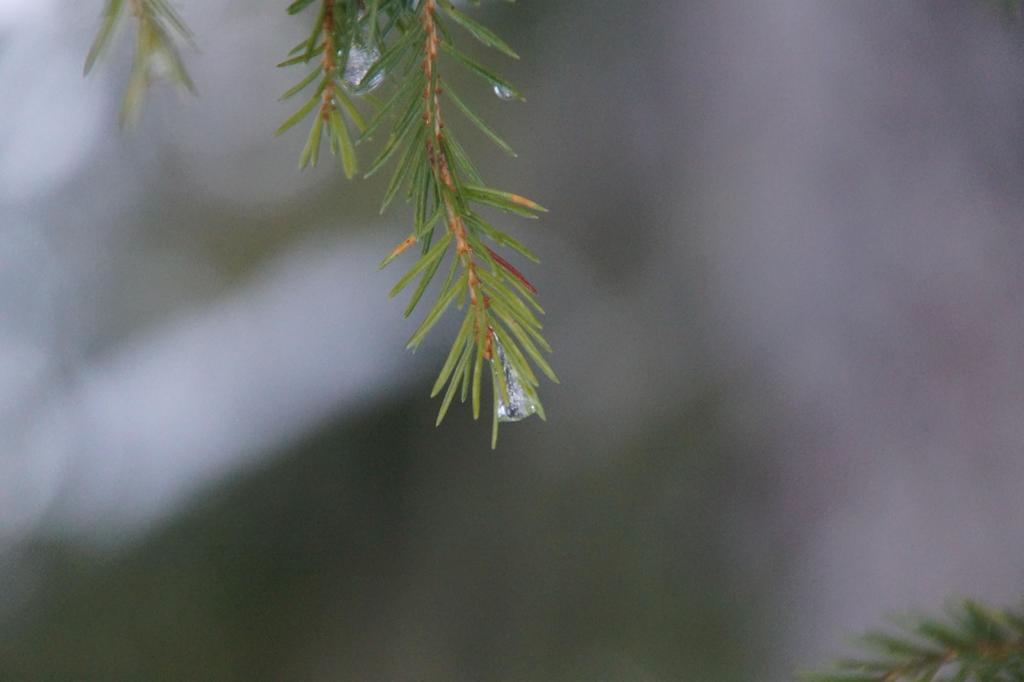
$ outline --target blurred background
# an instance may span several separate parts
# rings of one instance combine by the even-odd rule
[[[456,407],[439,430],[428,394],[455,320],[414,356],[402,350],[414,325],[386,295],[399,271],[375,266],[408,231],[409,207],[376,213],[386,178],[347,184],[336,163],[297,173],[303,132],[270,137],[292,105],[275,101],[300,76],[273,66],[305,33],[309,17],[289,18],[283,1],[178,0],[200,48],[185,55],[201,96],[193,100],[157,86],[135,131],[120,132],[115,123],[132,50],[125,30],[93,76],[80,76],[102,2],[0,0],[0,680],[779,681],[842,652],[845,638],[904,608],[935,608],[956,595],[1014,604],[1024,583],[1024,362],[1024,53],[1023,28],[982,2],[923,0],[626,3],[609,0],[486,2],[479,14],[524,55],[518,64],[487,55],[528,97],[527,105],[501,101],[480,80],[461,88],[521,154],[510,161],[463,121],[455,122],[489,180],[552,209],[540,222],[503,222],[544,259],[524,270],[540,289],[561,386],[542,386],[549,418],[504,427],[497,452],[489,450],[489,428]]]

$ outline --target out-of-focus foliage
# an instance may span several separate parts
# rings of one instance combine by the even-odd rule
[[[1020,18],[1022,9],[1022,0],[985,0],[990,4],[1004,11],[1009,15],[1016,18]]]
[[[137,25],[135,38],[136,42],[135,53],[120,115],[121,125],[131,125],[138,121],[147,90],[154,79],[165,78],[188,92],[195,93],[195,87],[183,64],[176,42],[192,43],[191,32],[167,0],[107,0],[100,28],[86,58],[84,70],[87,75],[99,57],[108,46],[123,15],[131,14]]]
[[[272,463],[234,479],[140,543],[114,554],[100,554],[66,543],[41,543],[25,550],[42,594],[0,636],[0,680],[112,680],[254,682],[310,679],[461,682],[658,682],[683,679],[749,682],[758,645],[747,640],[756,607],[730,591],[731,566],[724,545],[702,533],[722,519],[736,471],[730,452],[715,445],[711,432],[721,406],[713,395],[626,445],[628,453],[613,465],[568,479],[545,480],[523,465],[522,453],[500,458],[462,445],[473,424],[465,413],[453,414],[451,427],[429,435],[439,445],[425,457],[422,432],[434,423],[432,409],[410,395],[407,400],[335,423],[296,444]],[[669,502],[690,508],[685,525],[664,506]]]
[[[863,647],[874,656],[866,658],[845,659],[836,663],[833,670],[807,674],[804,679],[810,682],[1009,682],[1024,680],[1024,615],[1018,612],[992,610],[970,600],[961,605],[949,607],[944,618],[906,616],[897,620],[901,630],[896,632],[876,631],[863,636],[860,641]]]

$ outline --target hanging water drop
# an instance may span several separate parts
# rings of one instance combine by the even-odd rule
[[[510,88],[501,84],[495,83],[493,89],[496,96],[501,99],[507,101],[514,99],[516,96],[514,91]]]
[[[500,395],[497,415],[500,422],[518,422],[536,413],[537,408],[533,401],[523,389],[522,381],[513,367],[508,361],[503,348],[496,333],[493,333],[493,347],[497,350],[496,355],[504,376],[507,390],[507,402],[504,395]]]
[[[372,41],[356,39],[350,46],[344,72],[342,79],[355,94],[366,94],[379,87],[383,80],[385,75],[383,70],[376,72],[369,81],[363,81],[373,65],[377,62],[381,55],[380,50]],[[339,58],[343,56],[340,52]]]

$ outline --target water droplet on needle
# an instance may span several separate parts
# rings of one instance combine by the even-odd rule
[[[507,398],[499,392],[498,422],[518,422],[536,413],[538,408],[524,390],[520,378],[514,368],[508,361],[503,348],[496,333],[493,333],[493,345],[496,350],[496,355],[504,376],[507,390]]]
[[[514,91],[509,87],[495,83],[493,89],[496,96],[501,99],[507,101],[514,99],[515,95]]]
[[[355,94],[365,94],[374,90],[384,81],[384,71],[379,71],[367,82],[363,81],[373,65],[377,62],[381,55],[380,51],[376,45],[369,41],[356,39],[350,46],[344,72],[342,79]]]

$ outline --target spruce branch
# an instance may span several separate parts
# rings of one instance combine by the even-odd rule
[[[500,233],[471,209],[473,203],[487,205],[531,217],[544,209],[529,199],[485,187],[446,126],[442,104],[445,92],[439,66],[439,53],[457,54],[449,31],[444,29],[440,10],[481,42],[512,57],[519,58],[503,41],[445,0],[421,0],[420,7],[423,47],[422,116],[425,128],[423,162],[428,170],[412,180],[408,189],[418,205],[429,203],[442,213],[455,246],[450,268],[460,267],[464,275],[456,279],[449,275],[438,301],[408,344],[415,348],[453,296],[468,297],[464,322],[432,391],[435,396],[448,385],[438,416],[438,424],[442,421],[459,384],[465,397],[472,364],[471,394],[474,419],[480,417],[481,387],[484,360],[489,363],[493,395],[492,448],[496,443],[500,419],[519,418],[535,411],[544,419],[543,408],[536,391],[539,381],[526,357],[552,380],[558,380],[534,342],[551,351],[540,332],[542,326],[526,302],[542,313],[536,301],[536,288],[513,266],[482,241],[486,235],[501,244]],[[458,60],[500,87],[508,83],[464,55]],[[432,232],[426,210],[421,208],[416,216],[417,238],[424,232],[428,243]],[[428,282],[432,274],[428,269],[421,278],[421,289]],[[509,406],[518,401],[516,415],[508,414]],[[471,120],[483,123],[477,116],[469,116]],[[407,314],[415,304],[416,293]]]
[[[860,644],[871,656],[861,659],[846,659],[837,662],[832,669],[803,675],[803,680],[811,682],[1024,682],[1024,614],[990,609],[970,600],[959,605],[949,607],[944,618],[921,616],[897,620],[898,631],[877,631],[869,633],[860,639]]]
[[[451,306],[463,312],[463,321],[431,392],[434,398],[443,392],[437,423],[443,421],[457,392],[462,402],[470,401],[474,418],[480,417],[484,374],[490,374],[492,390],[492,448],[496,443],[500,421],[516,421],[535,413],[545,417],[538,393],[538,372],[557,382],[557,377],[542,354],[552,350],[542,334],[537,290],[516,266],[486,243],[509,248],[535,263],[538,258],[514,238],[492,225],[478,210],[479,206],[533,219],[546,209],[525,197],[488,187],[447,124],[448,101],[498,147],[514,156],[512,148],[441,79],[441,56],[446,55],[470,72],[481,77],[503,98],[524,98],[509,82],[456,48],[447,20],[460,27],[482,44],[514,59],[519,57],[500,37],[446,0],[322,0],[322,10],[310,39],[295,47],[283,66],[308,62],[313,55],[323,53],[321,89],[282,125],[281,133],[306,116],[320,103],[320,117],[336,100],[325,93],[340,90],[375,107],[375,114],[366,126],[352,119],[361,134],[357,146],[371,141],[375,133],[390,124],[390,133],[365,173],[368,178],[395,162],[382,203],[382,213],[401,193],[413,206],[413,229],[380,264],[383,268],[419,244],[419,257],[389,293],[394,298],[416,280],[404,316],[412,315],[445,262],[448,270],[434,302],[406,346],[415,351]],[[352,72],[339,45],[348,45],[348,60],[360,42],[372,41],[379,56],[357,81],[362,91],[353,91],[351,78],[338,82],[337,74]],[[315,120],[299,164],[315,163],[320,124]],[[381,101],[368,97],[368,92],[385,81],[392,91]],[[295,94],[317,79],[309,74],[285,95]],[[297,0],[288,10],[294,14],[313,4],[311,0]],[[346,17],[345,23],[328,20],[331,15]],[[347,173],[356,163],[344,161]]]
[[[184,66],[178,48],[178,42],[194,47],[191,32],[172,7],[167,0],[107,0],[103,13],[100,28],[86,57],[84,72],[87,76],[110,43],[123,14],[129,11],[136,21],[136,46],[129,78],[119,118],[121,126],[131,126],[138,120],[147,90],[154,80],[164,77],[183,90],[195,94],[195,87]]]

